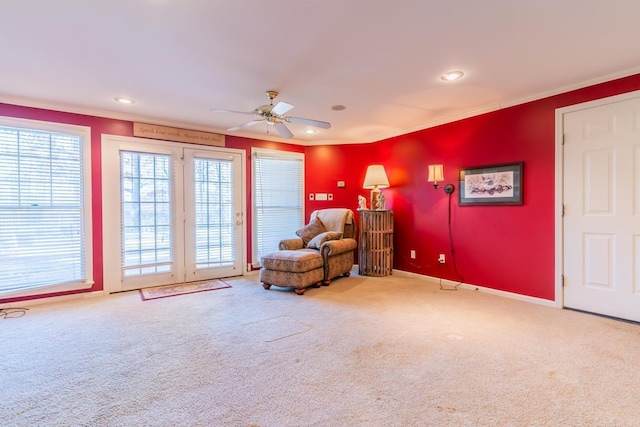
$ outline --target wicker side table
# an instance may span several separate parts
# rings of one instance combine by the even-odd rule
[[[370,276],[386,276],[392,274],[393,262],[393,212],[389,210],[360,210],[359,239],[359,246],[358,250],[359,258],[359,274]]]

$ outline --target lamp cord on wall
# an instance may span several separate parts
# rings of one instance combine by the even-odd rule
[[[459,272],[457,268],[454,246],[453,242],[452,225],[451,220],[452,202],[451,197],[452,193],[448,193],[448,227],[450,250],[452,263],[456,274],[460,281],[455,285],[451,288],[447,288],[443,287],[442,282],[442,278],[440,278],[440,290],[456,290],[463,282],[463,278]]]

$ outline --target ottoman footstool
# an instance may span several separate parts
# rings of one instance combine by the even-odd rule
[[[259,276],[264,288],[268,290],[271,286],[286,287],[293,287],[298,295],[303,295],[306,289],[311,286],[318,287],[321,285],[324,279],[324,273],[323,260],[320,254],[314,250],[281,250],[266,255],[262,257],[262,268],[260,269]]]

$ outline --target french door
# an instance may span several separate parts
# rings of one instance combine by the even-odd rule
[[[154,286],[241,275],[243,262],[242,155],[231,150],[163,142],[139,142],[134,139],[106,136],[103,140],[103,207],[105,275],[105,290],[116,292]]]

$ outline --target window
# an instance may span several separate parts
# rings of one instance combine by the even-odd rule
[[[304,225],[303,190],[304,154],[296,153],[258,149],[254,148],[252,152],[253,162],[253,250],[252,265],[259,268],[262,255],[278,250],[278,242],[285,238],[295,237],[295,231]]]
[[[90,199],[89,185],[90,133],[88,128],[22,120],[0,119],[0,296],[4,297],[87,288],[92,285]]]

